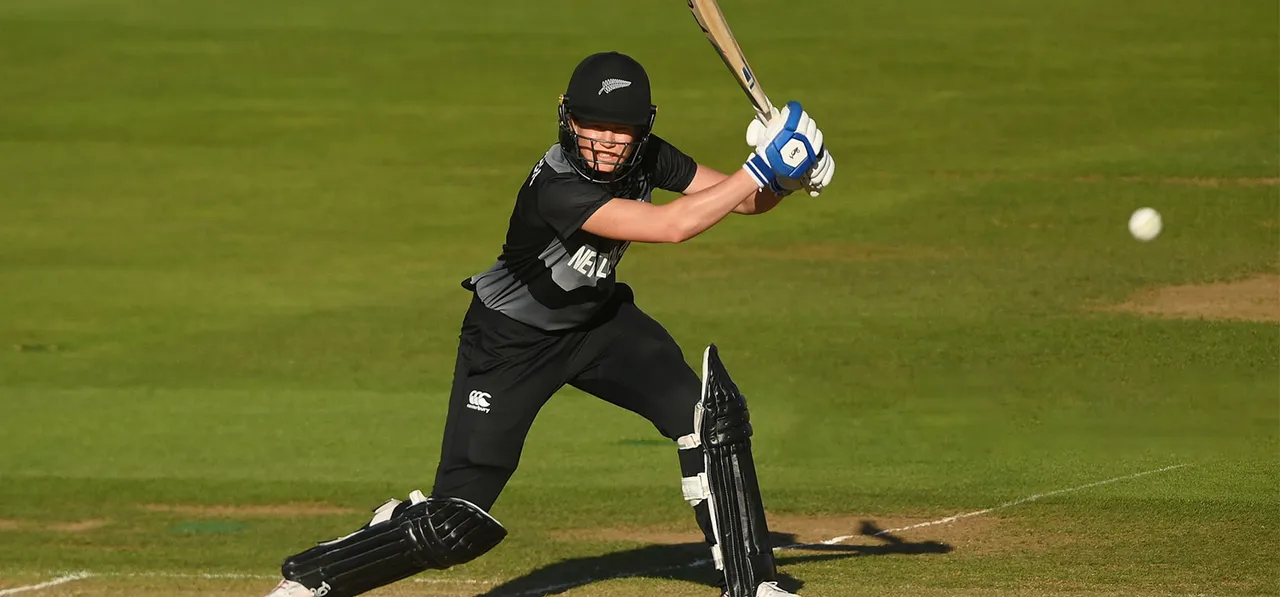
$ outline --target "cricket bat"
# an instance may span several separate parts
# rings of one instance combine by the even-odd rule
[[[755,76],[732,32],[716,0],[686,0],[695,19],[710,42],[747,96],[762,123],[767,124],[773,112],[773,106]]]
[[[767,125],[772,117],[774,107],[753,72],[731,30],[716,0],[687,0],[688,6],[698,24],[750,101],[760,122]],[[809,192],[810,196],[818,196],[817,192],[810,188]],[[804,186],[810,186],[806,177]]]

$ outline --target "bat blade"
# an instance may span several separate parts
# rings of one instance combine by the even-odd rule
[[[773,113],[773,106],[754,74],[731,30],[716,0],[687,0],[688,7],[706,36],[751,102],[760,120],[767,123]]]

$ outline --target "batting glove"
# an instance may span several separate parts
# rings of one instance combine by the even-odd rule
[[[765,124],[755,121],[747,130],[748,142],[757,148],[748,158],[743,167],[756,181],[760,188],[768,187],[779,196],[784,196],[803,186],[802,180],[813,168],[823,152],[823,141],[821,132],[799,103],[791,101]]]
[[[798,180],[784,177],[777,181],[787,194],[802,187],[806,187],[811,196],[817,197],[825,187],[829,185],[835,170],[835,162],[830,150],[826,147],[821,129],[816,127],[816,121],[809,120],[815,124],[813,135],[810,139],[811,145],[819,154],[818,160],[813,164],[813,169]],[[758,118],[752,120],[746,129],[746,140],[748,145],[755,147],[759,146],[765,137],[767,126]],[[782,115],[775,107],[769,120],[772,124]]]
[[[835,161],[831,153],[824,148],[823,154],[818,160],[813,169],[808,175],[805,184],[811,196],[816,197],[829,185],[833,177],[835,170]]]

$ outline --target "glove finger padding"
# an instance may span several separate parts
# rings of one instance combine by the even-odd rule
[[[810,118],[803,128],[800,128],[797,132],[803,134],[808,141],[811,149],[816,157],[810,170],[799,177],[802,186],[809,187],[811,196],[818,196],[813,190],[815,185],[813,181],[818,179],[817,172],[818,167],[825,155],[824,150],[824,140],[822,132],[814,120]]]
[[[821,140],[821,135],[816,123],[810,118],[802,118],[801,126],[797,126],[797,131],[805,136],[815,154],[820,154],[822,146],[820,142]]]
[[[757,119],[752,119],[746,130],[745,138],[748,145],[752,147],[758,146],[759,142],[763,135],[766,125]]]
[[[830,183],[834,174],[835,168],[835,160],[828,150],[809,175],[808,188],[810,196],[817,197]]]
[[[810,144],[814,151],[819,156],[823,156],[824,142],[823,132],[814,125],[812,132],[805,135],[809,138]]]
[[[811,180],[815,182],[820,183],[827,170],[830,167],[831,161],[829,154],[824,154],[823,158],[819,159],[810,174]]]
[[[758,115],[751,120],[747,127],[745,136],[747,144],[752,147],[760,145],[763,140],[767,138],[764,133],[767,127]],[[770,123],[776,122],[782,116],[777,108],[772,108],[769,120]]]

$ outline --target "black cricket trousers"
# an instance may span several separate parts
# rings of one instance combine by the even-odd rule
[[[664,436],[674,441],[694,431],[693,408],[700,398],[701,382],[668,332],[634,304],[634,296],[628,286],[619,283],[612,299],[592,323],[570,330],[549,332],[518,322],[473,300],[463,321],[440,461],[432,494],[463,499],[489,511],[517,467],[526,437],[539,410],[555,392],[567,384],[647,418]],[[679,450],[681,476],[693,477],[705,469],[700,450]],[[712,539],[709,514],[704,507],[696,507],[696,517],[709,543]],[[680,496],[680,484],[673,478],[672,491]]]

